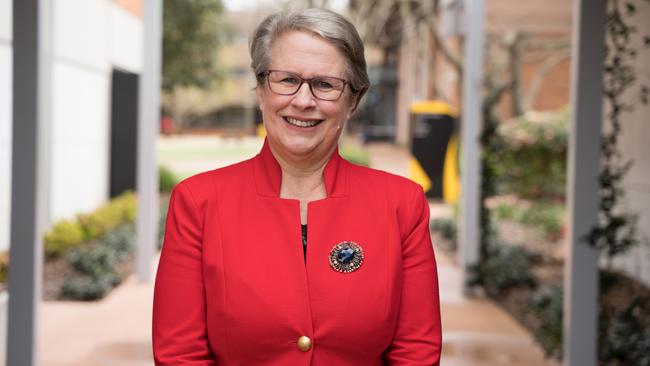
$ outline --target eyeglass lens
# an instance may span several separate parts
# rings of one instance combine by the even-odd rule
[[[345,81],[334,77],[317,77],[309,79],[305,79],[296,74],[288,72],[274,70],[268,72],[268,79],[269,85],[272,91],[278,94],[285,95],[291,95],[296,93],[304,82],[308,82],[312,93],[316,98],[324,100],[337,100],[342,93],[345,85]]]

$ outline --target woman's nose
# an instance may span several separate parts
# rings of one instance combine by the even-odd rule
[[[312,107],[316,105],[316,101],[310,89],[308,82],[304,82],[294,96],[292,100],[292,104],[297,107],[303,108],[307,108]]]

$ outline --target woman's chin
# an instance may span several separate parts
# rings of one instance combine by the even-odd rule
[[[314,155],[322,154],[326,154],[328,149],[325,148],[323,141],[316,141],[313,139],[293,138],[288,141],[278,141],[278,152],[283,152],[295,158],[303,157],[318,158]]]

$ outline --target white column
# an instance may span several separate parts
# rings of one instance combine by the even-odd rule
[[[464,67],[462,99],[461,131],[461,200],[459,230],[459,258],[463,271],[463,281],[466,286],[469,268],[479,262],[480,256],[479,240],[480,236],[480,192],[481,180],[480,139],[482,116],[482,101],[481,97],[483,74],[484,50],[484,21],[485,15],[484,0],[474,0],[465,2],[466,33],[464,55]]]
[[[162,46],[161,28],[162,18],[162,5],[161,0],[144,0],[144,44],[143,70],[140,77],[139,96],[139,117],[137,147],[137,176],[136,180],[138,200],[138,207],[136,245],[136,270],[139,280],[145,282],[150,281],[152,276],[150,267],[157,241],[159,213],[158,186],[158,171],[156,159],[156,141],[159,129],[160,109],[161,50]]]
[[[49,135],[49,105],[50,51],[49,44],[51,4],[49,0],[13,0],[13,122],[10,255],[11,264],[9,268],[9,296],[6,365],[36,365],[37,311],[41,295],[42,264],[43,260],[42,240],[47,212],[47,194]]]
[[[597,359],[598,285],[598,252],[592,248],[582,239],[597,221],[599,197],[598,188],[602,115],[604,44],[606,6],[607,0],[575,0],[574,5],[571,96],[573,111],[569,141],[567,198],[569,227],[564,279],[564,366],[583,365],[596,365]]]

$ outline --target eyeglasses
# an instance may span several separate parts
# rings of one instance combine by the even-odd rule
[[[312,78],[303,78],[297,74],[285,71],[275,70],[267,70],[260,75],[265,76],[269,87],[274,93],[282,95],[295,95],[301,87],[303,83],[307,82],[313,96],[318,99],[328,101],[334,101],[338,100],[344,91],[345,85],[349,83],[347,80],[334,77],[321,76]]]

